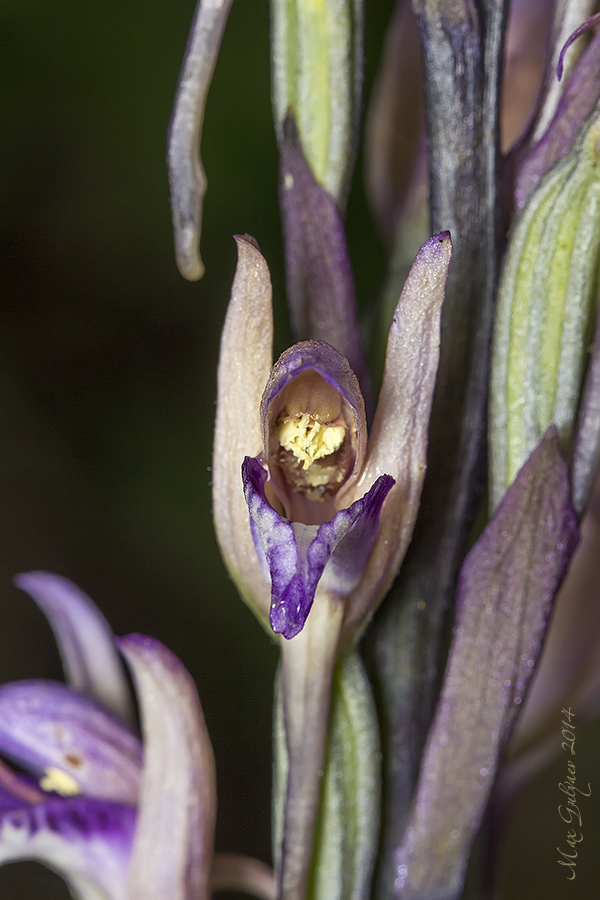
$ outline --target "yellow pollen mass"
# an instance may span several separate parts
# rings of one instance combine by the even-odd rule
[[[62,770],[55,767],[50,767],[45,770],[45,775],[40,779],[39,784],[43,791],[54,791],[65,797],[78,795],[82,792],[80,786],[73,776]]]
[[[278,424],[278,436],[280,444],[300,461],[304,470],[308,470],[315,461],[330,455],[340,448],[344,440],[346,429],[343,425],[323,425],[307,413],[303,413],[298,416],[281,420]]]

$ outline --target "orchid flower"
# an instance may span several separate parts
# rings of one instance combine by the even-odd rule
[[[37,680],[5,684],[0,689],[0,864],[27,858],[37,859],[56,870],[66,881],[75,897],[85,900],[165,900],[197,900],[210,897],[215,809],[215,778],[212,751],[194,684],[180,661],[159,641],[137,634],[115,640],[105,619],[87,596],[65,579],[41,571],[19,576],[15,583],[34,598],[50,621],[58,640],[69,685]],[[129,692],[119,652],[128,665],[137,692],[143,741],[131,721]]]
[[[354,638],[390,585],[410,539],[424,475],[428,417],[439,351],[439,316],[451,250],[450,236],[444,232],[428,241],[419,252],[399,302],[389,338],[385,374],[371,435],[367,441],[365,409],[357,378],[340,352],[324,341],[301,342],[285,352],[271,371],[272,339],[271,285],[267,266],[252,238],[238,238],[238,265],[222,339],[213,468],[214,515],[222,553],[240,590],[259,617],[289,640],[303,629],[314,602],[328,604],[346,639]]]

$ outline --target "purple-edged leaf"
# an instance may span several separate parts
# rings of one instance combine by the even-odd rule
[[[252,237],[237,237],[238,262],[229,305],[222,334],[218,373],[218,387],[212,470],[213,486],[213,513],[218,542],[227,568],[242,596],[268,629],[269,595],[268,583],[261,572],[252,541],[245,502],[240,486],[240,467],[246,454],[259,454],[262,444],[262,434],[259,413],[262,394],[272,366],[272,346],[273,324],[270,275],[265,261]]]
[[[367,618],[388,590],[407,549],[416,520],[425,473],[430,412],[439,359],[440,337],[440,318],[452,248],[450,232],[440,232],[422,246],[414,262],[397,305],[389,335],[383,381],[368,447],[368,453],[362,476],[347,492],[342,489],[339,503],[349,502],[369,488],[382,473],[388,473],[395,481],[381,518],[379,537],[364,577],[351,597],[344,625],[347,635]]]
[[[206,191],[206,176],[198,153],[206,99],[232,0],[198,0],[185,57],[180,75],[168,136],[167,156],[177,264],[182,275],[189,280],[198,280],[204,271],[198,248],[201,228],[203,198]]]
[[[290,640],[301,631],[311,608],[319,582],[331,596],[345,599],[359,582],[377,538],[382,505],[393,484],[393,478],[383,474],[365,496],[355,502],[347,509],[340,510],[331,521],[320,525],[307,525],[289,522],[271,507],[264,492],[267,474],[259,460],[247,457],[242,467],[244,491],[251,519],[253,535],[259,557],[268,568],[271,580],[271,608],[270,619],[273,630]]]
[[[206,900],[210,897],[210,872],[212,863],[216,801],[215,773],[212,750],[195,686],[190,675],[174,654],[156,640],[136,634],[119,639],[119,645],[131,670],[138,697],[144,743],[144,763],[138,808],[137,824],[128,878],[128,897],[146,900]]]
[[[135,822],[135,809],[123,805],[77,797],[52,801],[2,813],[0,817],[0,865],[24,859],[35,859],[54,869],[65,879],[77,900],[130,900],[126,885],[127,874]]]
[[[465,560],[459,579],[454,635],[441,694],[421,766],[421,776],[405,837],[397,856],[401,898],[450,900],[460,893],[471,843],[480,824],[496,773],[499,756],[505,748],[540,653],[554,598],[578,539],[576,518],[571,506],[567,470],[560,453],[556,429],[552,427],[521,470],[496,513]]]
[[[87,694],[118,715],[128,720],[132,718],[132,706],[129,688],[110,626],[100,611],[89,597],[68,579],[47,572],[33,572],[18,575],[13,582],[34,600],[45,614],[54,632],[61,655],[67,680],[77,691]]]
[[[565,89],[554,116],[543,137],[524,158],[518,170],[515,185],[515,201],[517,208],[523,209],[544,175],[570,150],[578,133],[593,112],[600,98],[600,80],[597,76],[600,66],[600,32],[593,39],[582,55]]]
[[[368,398],[370,393],[368,369],[358,326],[358,315],[354,285],[342,219],[333,198],[317,183],[305,158],[294,119],[290,113],[284,124],[281,144],[280,191],[285,241],[288,300],[293,329],[297,340],[322,340],[334,345],[348,359],[360,382],[364,396]]]
[[[0,685],[0,752],[14,761],[37,778],[44,789],[61,791],[61,772],[67,793],[82,793],[88,796],[134,805],[138,797],[142,751],[139,740],[122,723],[99,705],[62,684],[47,681],[30,680]]]

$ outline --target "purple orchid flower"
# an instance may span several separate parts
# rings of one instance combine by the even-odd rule
[[[238,238],[239,262],[222,339],[213,466],[214,516],[224,559],[243,596],[264,623],[269,619],[272,630],[290,640],[301,631],[317,598],[330,607],[344,639],[355,638],[390,586],[408,544],[416,516],[425,469],[428,419],[439,351],[439,319],[451,249],[450,235],[444,232],[431,238],[420,250],[399,301],[390,332],[383,383],[369,441],[363,401],[358,382],[344,356],[324,341],[304,341],[284,353],[273,369],[271,288],[268,268],[252,238]]]
[[[47,616],[57,636],[69,685],[37,680],[12,683],[0,687],[0,864],[30,857],[55,869],[66,881],[75,897],[85,900],[159,900],[188,900],[209,897],[216,801],[213,754],[193,680],[178,659],[158,641],[136,634],[115,640],[105,619],[87,596],[66,579],[38,571],[17,577],[16,584],[32,596]],[[127,716],[131,701],[119,650],[130,668],[139,704],[143,744]]]

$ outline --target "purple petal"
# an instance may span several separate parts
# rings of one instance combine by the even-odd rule
[[[210,872],[212,864],[216,799],[214,763],[211,746],[195,686],[188,672],[174,654],[156,640],[136,634],[119,639],[119,645],[130,667],[137,690],[144,742],[144,764],[138,809],[138,816],[129,874],[128,897],[150,900],[206,900],[210,897]]]
[[[185,57],[180,75],[175,102],[169,129],[167,156],[177,264],[182,275],[189,280],[198,280],[205,270],[198,252],[201,226],[203,200],[206,190],[206,177],[198,153],[206,99],[232,0],[212,0],[208,3],[198,0]]]
[[[285,240],[288,300],[294,333],[298,340],[317,340],[326,341],[338,348],[347,359],[358,377],[365,397],[370,394],[370,380],[358,325],[358,311],[343,222],[333,199],[316,181],[304,155],[294,118],[289,114],[283,126],[283,138],[281,144],[281,180],[280,193]]]
[[[480,823],[496,773],[499,755],[505,748],[540,653],[553,601],[578,538],[576,518],[571,506],[567,470],[560,453],[556,429],[552,427],[521,470],[496,513],[465,560],[459,580],[456,624],[444,683],[422,763],[420,781],[403,844],[397,856],[404,885],[398,896],[404,898],[431,896],[455,897],[460,891],[471,843]]]
[[[61,792],[61,772],[66,791],[134,805],[138,795],[142,754],[140,742],[122,723],[97,704],[62,684],[44,681],[29,680],[0,685],[0,752],[12,759],[38,779],[42,788]]]
[[[332,518],[336,508],[334,496],[312,501],[292,488],[279,468],[278,461],[279,444],[272,436],[272,429],[285,401],[284,389],[288,388],[294,380],[304,373],[315,372],[328,385],[341,395],[344,419],[348,430],[348,458],[345,485],[355,483],[362,469],[367,445],[367,434],[364,402],[357,379],[344,356],[335,348],[322,341],[309,341],[296,344],[283,353],[272,369],[263,393],[260,410],[262,425],[264,450],[268,457],[272,482],[290,520],[316,524]]]
[[[244,491],[250,514],[255,542],[260,559],[266,563],[271,577],[271,625],[275,633],[281,633],[289,640],[301,631],[311,608],[319,581],[331,595],[345,599],[359,582],[377,538],[382,505],[394,482],[390,476],[382,475],[365,496],[355,502],[347,509],[340,510],[331,521],[318,526],[291,523],[278,514],[269,504],[265,492],[267,474],[258,459],[245,458],[242,470]]]
[[[109,709],[127,720],[131,720],[132,708],[130,693],[120,657],[117,651],[113,634],[105,618],[90,598],[71,582],[65,578],[45,572],[32,572],[17,576],[13,582],[35,601],[49,620],[58,644],[68,682],[79,692],[87,694]]]
[[[515,204],[522,210],[543,177],[571,148],[580,129],[593,112],[600,98],[600,80],[597,76],[600,65],[600,32],[593,39],[583,54],[569,81],[552,120],[543,137],[524,158],[517,174],[515,186]]]
[[[129,806],[81,798],[70,798],[57,800],[3,813],[0,817],[0,864],[26,859],[34,859],[46,864],[60,874],[79,900],[129,900],[126,884],[135,820],[135,810]]]
[[[383,381],[363,472],[358,483],[342,489],[338,503],[348,503],[372,484],[384,472],[391,474],[396,483],[382,513],[378,540],[365,575],[349,602],[344,628],[347,635],[363,624],[389,589],[403,558],[411,538],[419,506],[425,473],[430,413],[438,366],[440,342],[440,318],[452,248],[450,232],[441,232],[430,239],[419,250],[399,299],[389,333]]]
[[[272,366],[272,345],[273,323],[270,274],[265,261],[252,237],[237,237],[238,264],[222,336],[218,372],[218,388],[212,471],[213,483],[213,512],[218,541],[225,564],[243,598],[268,629],[269,589],[257,560],[250,531],[246,506],[240,486],[240,468],[245,455],[259,453],[262,445],[262,434],[259,413],[262,394]]]

